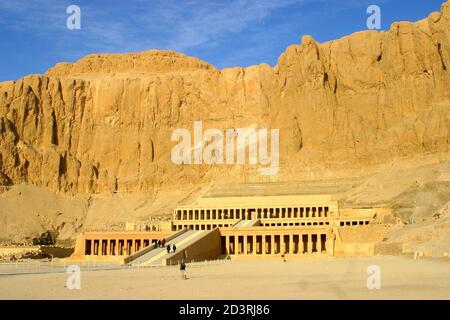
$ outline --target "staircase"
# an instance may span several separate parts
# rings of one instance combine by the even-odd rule
[[[241,220],[236,223],[233,227],[236,228],[248,227],[260,225],[260,220],[258,219],[254,220]]]
[[[160,266],[164,258],[174,252],[167,253],[167,248],[165,247],[163,248],[155,248],[144,254],[129,262],[130,265],[135,266],[147,266],[156,265]],[[166,246],[169,245],[172,247],[175,244],[177,248],[176,251],[182,250],[203,236],[203,235],[209,231],[200,230],[202,231],[187,230],[189,231],[183,233],[176,237],[166,242]]]

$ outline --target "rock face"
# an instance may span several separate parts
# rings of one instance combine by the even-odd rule
[[[23,183],[44,187],[56,193],[144,192],[152,194],[160,188],[193,183],[212,182],[284,181],[347,175],[347,171],[385,163],[393,159],[433,154],[448,155],[450,116],[450,2],[442,5],[442,11],[416,23],[404,22],[395,23],[386,32],[362,31],[335,41],[319,44],[310,36],[302,37],[302,45],[291,45],[280,57],[274,69],[267,65],[219,70],[200,60],[170,51],[151,51],[139,53],[114,55],[108,54],[90,55],[73,64],[67,63],[58,64],[43,75],[31,75],[17,81],[0,83],[0,185],[6,186]],[[176,128],[186,128],[192,131],[195,120],[202,120],[204,128],[240,128],[252,126],[259,128],[280,128],[280,172],[269,178],[258,176],[255,166],[174,165],[169,155],[175,143],[169,139]]]

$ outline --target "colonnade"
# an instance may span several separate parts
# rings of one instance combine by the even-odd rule
[[[181,224],[174,224],[174,230],[176,231],[184,229],[199,230],[211,230],[216,228],[217,227],[229,227],[233,225],[233,223],[214,224],[212,223],[191,223],[185,224],[179,223]]]
[[[134,253],[156,242],[159,239],[85,239],[85,255],[112,256],[116,256],[129,255]]]
[[[266,208],[268,207],[260,208],[233,208],[225,209],[203,208],[181,209],[176,209],[175,216],[175,220],[212,220],[235,219],[244,219],[248,220],[253,219],[265,219],[278,218],[282,219],[287,218],[324,218],[329,217],[330,210],[329,206],[302,206],[300,207],[276,207]]]
[[[265,234],[241,235],[228,235],[222,236],[222,253],[232,255],[264,255],[287,254],[304,254],[321,253],[327,251],[327,235],[323,233],[307,233],[303,234],[273,234],[269,235]]]

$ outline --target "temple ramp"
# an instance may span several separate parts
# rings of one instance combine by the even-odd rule
[[[236,228],[249,227],[256,226],[260,225],[260,220],[258,219],[256,220],[241,220],[234,225],[233,227]]]
[[[155,250],[161,249],[159,248],[155,248],[155,244],[152,244],[124,258],[124,264],[126,264],[130,265],[133,263],[138,264],[143,261],[144,261],[155,254]],[[171,243],[172,239],[178,238],[182,236],[184,233],[189,232],[189,229],[183,229],[172,234],[167,237],[166,238],[166,243]]]
[[[186,262],[190,262],[210,260],[214,260],[219,259],[222,253],[221,235],[218,227],[216,229],[204,231],[199,237],[192,241],[183,245],[182,249],[168,255],[164,256],[161,260],[161,265],[175,265],[179,264],[182,259]]]
[[[161,265],[164,258],[173,253],[167,253],[167,248],[166,247],[162,248],[157,248],[151,251],[147,254],[142,256],[131,263],[131,265],[149,266],[154,265]],[[175,244],[177,248],[177,252],[182,250],[196,241],[204,235],[210,231],[198,231],[190,230],[167,242],[166,244],[171,246]]]

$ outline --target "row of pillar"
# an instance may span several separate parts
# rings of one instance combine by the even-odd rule
[[[129,255],[134,253],[148,246],[156,241],[156,239],[85,239],[85,255],[114,256],[125,255]]]
[[[199,209],[177,210],[176,213],[176,220],[211,220],[234,219],[244,219],[248,220],[253,219],[287,218],[312,218],[329,217],[329,207],[324,207],[320,206],[318,207],[294,207],[272,208],[241,209]]]
[[[216,228],[217,227],[228,227],[232,225],[233,224],[191,224],[181,225],[182,224],[175,226],[175,230],[189,229],[194,230],[211,230]]]
[[[212,209],[196,209],[192,210],[177,210],[177,220],[215,220],[232,219],[236,220],[237,219],[246,219],[250,220],[251,216],[250,212],[246,209],[229,209],[229,212],[224,210]]]
[[[327,250],[326,244],[327,238],[325,234],[284,235],[247,235],[241,236],[237,235],[233,236],[225,236],[225,254],[241,254],[245,255],[252,254],[260,254],[264,255],[269,254],[297,254],[318,252],[319,253]],[[265,237],[270,237],[270,240],[267,242]],[[294,241],[294,236],[296,236],[297,241]],[[278,244],[276,241],[277,237],[279,240]],[[286,242],[285,238],[289,238]],[[260,243],[257,239],[261,239]],[[251,240],[251,247],[249,245]]]

